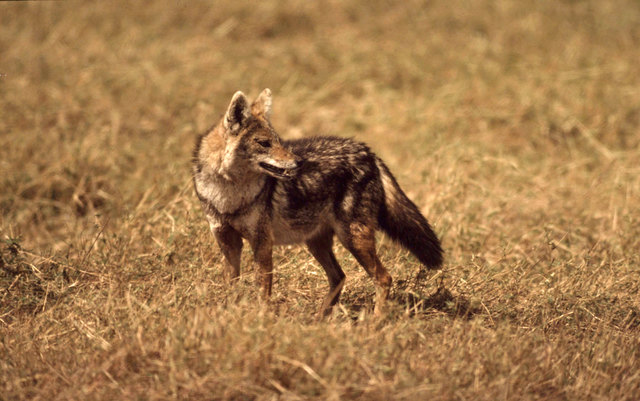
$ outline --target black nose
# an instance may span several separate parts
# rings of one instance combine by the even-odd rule
[[[303,159],[300,157],[296,156],[296,158],[294,160],[294,168],[297,169],[301,167],[303,163]]]

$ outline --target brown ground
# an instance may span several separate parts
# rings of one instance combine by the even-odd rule
[[[40,2],[0,3],[0,399],[67,400],[107,399],[320,400],[428,400],[637,399],[640,387],[640,4],[636,1],[351,1],[317,2],[290,0],[217,4],[201,2]],[[356,137],[369,143],[382,156],[443,239],[446,256],[445,271],[419,277],[416,259],[381,236],[379,254],[395,279],[389,313],[378,321],[371,316],[374,284],[346,251],[336,248],[348,277],[341,305],[328,322],[312,322],[328,284],[319,265],[300,247],[277,248],[273,304],[260,303],[247,250],[241,281],[231,289],[223,284],[220,257],[190,183],[190,154],[196,135],[217,120],[236,89],[254,96],[266,86],[274,91],[274,124],[284,138],[324,134]]]

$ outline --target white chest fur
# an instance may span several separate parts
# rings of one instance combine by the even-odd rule
[[[247,182],[236,182],[227,180],[216,174],[207,174],[203,172],[196,176],[195,183],[199,195],[208,201],[219,213],[226,214],[233,213],[252,202],[260,193],[263,190],[265,178],[261,178]]]

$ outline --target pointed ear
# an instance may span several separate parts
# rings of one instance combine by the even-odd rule
[[[250,115],[250,111],[247,98],[241,91],[237,91],[233,96],[229,106],[223,119],[223,126],[228,131],[237,131],[246,121]]]
[[[262,115],[268,119],[269,119],[271,115],[272,97],[270,89],[265,88],[252,104],[251,107],[251,112],[255,115]]]

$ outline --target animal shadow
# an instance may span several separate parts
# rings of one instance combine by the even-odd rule
[[[414,285],[413,286],[409,280],[397,282],[395,290],[389,299],[404,306],[411,316],[429,313],[435,310],[445,313],[451,317],[468,320],[481,311],[477,307],[473,307],[468,298],[461,295],[455,295],[441,284],[436,291],[429,295],[421,294],[421,289]]]

